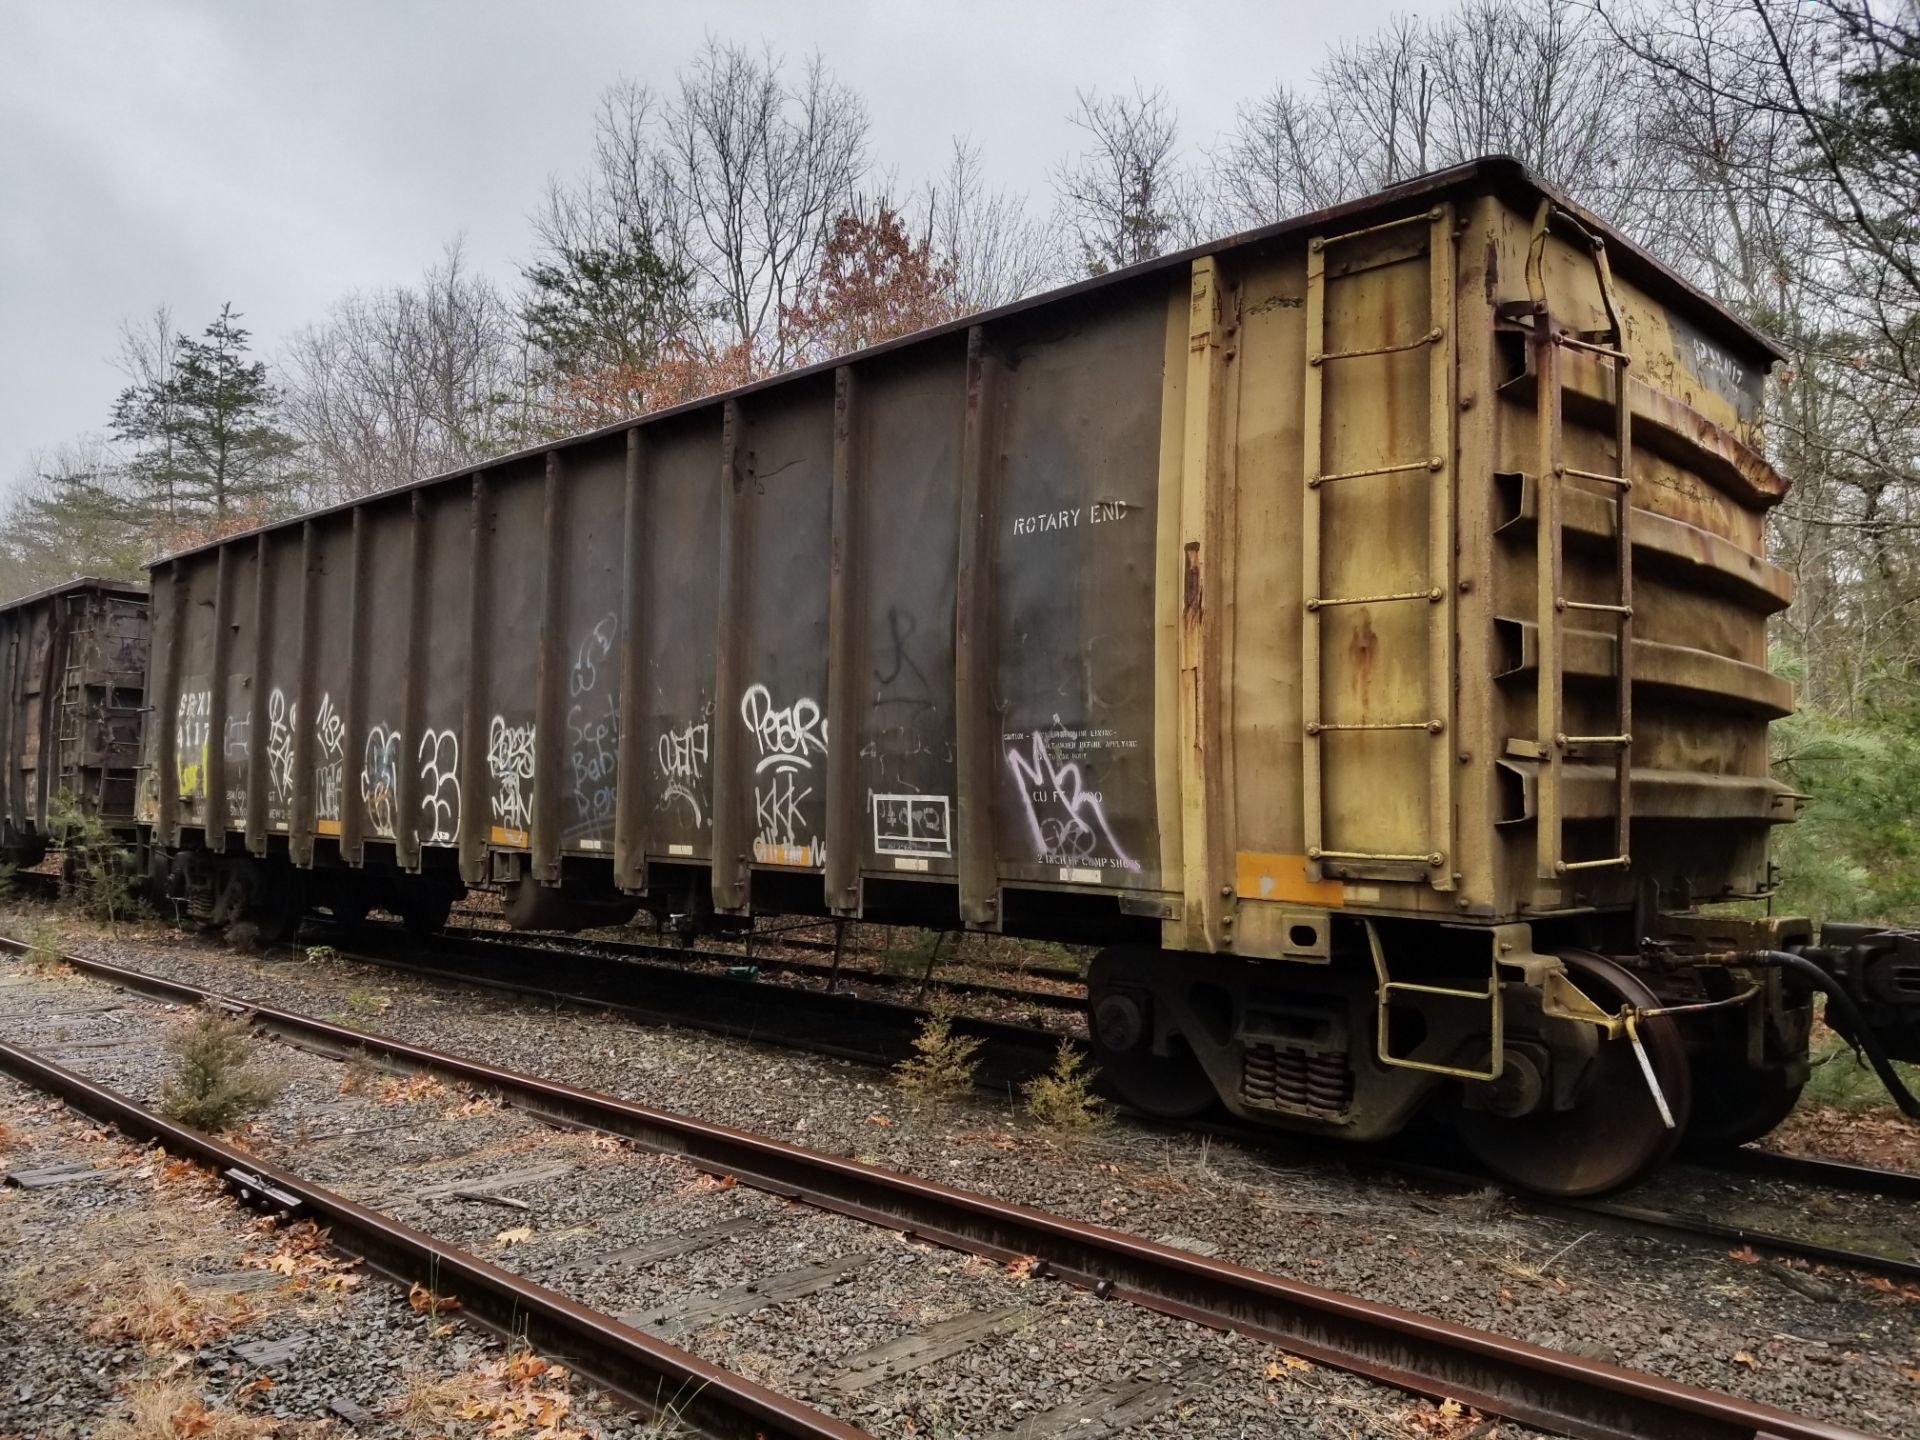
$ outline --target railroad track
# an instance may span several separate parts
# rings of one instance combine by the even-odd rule
[[[1574,1218],[1589,1218],[1720,1246],[1748,1247],[1758,1252],[1882,1275],[1920,1285],[1920,1258],[1857,1248],[1715,1219],[1654,1204],[1604,1198],[1552,1199],[1507,1190],[1515,1200],[1539,1212]],[[1787,1183],[1868,1194],[1902,1202],[1920,1198],[1920,1175],[1743,1149],[1725,1156],[1670,1162],[1668,1169],[1729,1170]],[[1359,1154],[1338,1142],[1317,1142],[1308,1137],[1276,1137],[1273,1132],[1229,1122],[1210,1122],[1202,1126],[1187,1125],[1253,1149],[1333,1160],[1450,1188],[1482,1189],[1499,1184],[1485,1171],[1398,1153],[1390,1144]],[[1139,1123],[1156,1124],[1150,1117],[1135,1116]]]
[[[445,941],[434,942],[435,952],[452,963],[425,964],[403,951],[419,948],[418,937],[406,937],[398,950],[382,945],[343,953],[417,975],[618,1011],[644,1023],[669,1023],[873,1065],[891,1064],[908,1055],[926,1011],[861,997],[761,985],[747,979],[662,967],[607,966],[589,954],[509,941],[450,952]],[[1554,1200],[1508,1190],[1516,1201],[1537,1210],[1623,1225],[1697,1243],[1738,1247],[1920,1283],[1920,1259],[1857,1248],[1624,1199]],[[1367,1148],[1282,1134],[1227,1120],[1178,1127],[1206,1130],[1252,1149],[1362,1168],[1453,1189],[1507,1188],[1469,1163],[1401,1152],[1391,1145]],[[1783,1156],[1748,1148],[1723,1158],[1724,1167],[1800,1185],[1826,1186],[1898,1200],[1920,1199],[1920,1175]],[[964,1016],[951,1017],[953,1032],[981,1039],[982,1086],[1000,1094],[1049,1066],[1060,1037],[1051,1031]],[[469,956],[484,963],[469,971]]]
[[[511,1271],[312,1182],[293,1171],[163,1117],[119,1093],[24,1047],[0,1039],[0,1070],[145,1145],[153,1145],[212,1169],[245,1202],[282,1219],[309,1219],[329,1230],[334,1247],[359,1257],[371,1270],[405,1290],[417,1285],[459,1298],[462,1317],[507,1340],[519,1340],[568,1357],[569,1365],[646,1417],[676,1422],[696,1434],[727,1440],[779,1436],[797,1440],[860,1440],[865,1433]]]
[[[1188,1321],[1284,1351],[1416,1395],[1462,1401],[1486,1413],[1575,1436],[1840,1437],[1857,1431],[1236,1266],[1110,1230],[451,1055],[72,954],[71,966],[124,992],[174,1004],[221,1005],[248,1013],[255,1025],[305,1051],[340,1060],[357,1055],[502,1099],[515,1111],[563,1126],[595,1130],[714,1178],[714,1189],[747,1188],[839,1224],[881,1229],[990,1261],[994,1282],[1060,1281],[1058,1304],[1099,1307],[1109,1343],[1129,1325]],[[337,1195],[289,1171],[161,1119],[96,1082],[12,1044],[0,1043],[0,1067],[135,1135],[212,1165],[251,1198],[315,1218],[396,1278],[432,1274],[437,1289],[459,1285],[484,1318],[520,1321],[536,1345],[576,1357],[581,1371],[638,1400],[668,1394],[699,1434],[857,1436],[863,1433],[788,1396],[779,1396],[624,1322]],[[975,1309],[840,1360],[823,1388],[844,1397],[953,1356],[1000,1334],[1014,1312]],[[861,1258],[825,1261],[628,1317],[650,1326],[757,1313],[768,1305],[862,1280]],[[1021,1434],[1045,1435],[1079,1427],[1100,1403],[1106,1420],[1148,1418],[1182,1402],[1200,1405],[1208,1377],[1189,1374],[1055,1412]],[[761,1222],[749,1217],[640,1247],[627,1263],[668,1261],[712,1247]],[[1123,1301],[1144,1320],[1113,1315],[1100,1301]],[[1045,1341],[1041,1328],[1020,1331],[1027,1354]],[[616,1381],[621,1363],[645,1367]],[[137,1028],[150,1042],[159,1026]]]
[[[667,1023],[867,1064],[888,1065],[908,1056],[928,1012],[918,1006],[841,993],[761,983],[744,976],[671,966],[613,963],[588,951],[505,939],[470,945],[446,936],[419,937],[396,926],[366,925],[341,934],[337,950],[345,957],[420,976],[613,1010],[648,1024]],[[980,1040],[981,1082],[997,1089],[1022,1083],[1052,1063],[1062,1037],[1058,1032],[965,1014],[951,1017],[953,1032]]]
[[[725,950],[684,947],[669,943],[500,930],[468,925],[448,926],[440,933],[460,941],[528,945],[683,967],[700,963],[729,967],[752,966],[767,973],[800,976],[872,986],[884,990],[924,994],[934,986],[952,993],[1007,1003],[1082,1013],[1086,1007],[1084,988],[1073,994],[999,982],[940,976],[931,967],[920,972],[886,970],[858,963],[861,958],[873,958],[875,952],[846,950],[846,963],[815,962],[767,953],[764,949]],[[833,943],[795,938],[777,932],[758,939],[782,947],[819,948],[831,954]],[[1026,974],[1084,987],[1084,978],[1057,966],[1044,970],[1028,970]]]

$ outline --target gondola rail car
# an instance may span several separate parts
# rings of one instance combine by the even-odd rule
[[[1806,1074],[1808,985],[1759,958],[1812,940],[1803,921],[1709,917],[1700,907],[1769,894],[1768,834],[1795,806],[1768,770],[1767,731],[1792,694],[1766,667],[1766,618],[1788,604],[1789,578],[1764,558],[1764,518],[1786,487],[1761,452],[1762,385],[1777,348],[1511,161],[1493,158],[794,373],[168,558],[153,568],[155,716],[140,804],[166,882],[214,919],[386,906],[431,926],[465,884],[502,883],[515,924],[547,928],[620,920],[641,905],[700,924],[780,910],[1104,942],[1089,983],[1093,1044],[1110,1081],[1138,1105],[1176,1116],[1216,1103],[1277,1126],[1379,1138],[1437,1100],[1488,1163],[1522,1184],[1569,1193],[1620,1185],[1657,1162],[1684,1131],[1727,1138],[1772,1124]]]
[[[0,683],[5,686],[0,712],[0,744],[4,744],[5,767],[0,779],[0,861],[22,869],[39,865],[81,817],[97,819],[106,832],[132,843],[135,832],[134,806],[140,765],[149,639],[147,594],[144,585],[83,577],[0,605]]]

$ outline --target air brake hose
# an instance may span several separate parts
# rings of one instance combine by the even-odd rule
[[[1745,963],[1776,966],[1795,973],[1826,994],[1830,1005],[1838,1009],[1850,1032],[1848,1037],[1857,1052],[1863,1051],[1881,1082],[1902,1113],[1910,1119],[1920,1120],[1920,1100],[1905,1085],[1853,998],[1835,978],[1806,957],[1782,950],[1758,950],[1743,953],[1740,958]]]

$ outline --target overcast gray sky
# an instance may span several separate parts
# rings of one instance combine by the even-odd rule
[[[1178,104],[1185,140],[1206,143],[1231,122],[1234,106],[1281,80],[1303,82],[1330,40],[1373,29],[1391,12],[1441,8],[1402,0],[1228,0],[1212,4],[974,0],[970,3],[673,3],[347,0],[283,6],[187,0],[0,0],[0,487],[14,484],[34,451],[102,427],[123,379],[110,365],[120,319],[168,302],[180,326],[196,331],[231,299],[265,353],[347,290],[412,279],[463,231],[473,263],[507,283],[529,251],[528,217],[549,174],[585,164],[598,92],[624,74],[665,90],[705,35],[769,43],[796,61],[814,48],[869,105],[875,161],[909,188],[942,163],[951,135],[965,132],[981,145],[988,173],[1048,209],[1047,169],[1075,143],[1066,119],[1077,87],[1162,83]]]

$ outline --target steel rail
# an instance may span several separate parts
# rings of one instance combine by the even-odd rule
[[[383,950],[388,944],[422,948],[418,937],[362,932],[352,944],[339,947],[340,955],[419,976],[613,1009],[653,1023],[668,1022],[754,1042],[779,1045],[867,1064],[889,1064],[912,1054],[912,1041],[928,1013],[924,1009],[880,999],[783,986],[669,966],[623,964],[576,951],[505,944],[438,948],[445,964],[430,964]],[[998,1089],[1024,1081],[1053,1064],[1062,1033],[974,1016],[956,1015],[949,1020],[954,1033],[981,1041],[982,1083]],[[522,979],[531,961],[538,963],[539,984]]]
[[[1733,1243],[1758,1250],[1920,1282],[1920,1260],[1864,1251],[1613,1199],[1553,1198],[1510,1189],[1487,1172],[1460,1168],[1417,1154],[1395,1153],[1391,1141],[1362,1151],[1347,1141],[1267,1130],[1235,1122],[1200,1120],[1171,1123],[1122,1106],[1132,1122],[1166,1134],[1206,1133],[1264,1153],[1278,1152],[1290,1159],[1337,1160],[1350,1166],[1462,1190],[1497,1187],[1534,1210],[1570,1218],[1593,1217],[1636,1228],[1720,1244]],[[1843,1187],[1906,1199],[1911,1173],[1842,1165]],[[1801,1183],[1823,1183],[1826,1162],[1817,1162],[1812,1172],[1790,1165],[1772,1177]],[[1772,1153],[1743,1151],[1709,1160],[1676,1160],[1671,1164],[1715,1168],[1721,1160]],[[1755,1173],[1770,1174],[1770,1166],[1752,1166]]]
[[[450,914],[461,923],[448,925],[442,933],[465,934],[471,930],[535,940],[572,940],[578,943],[621,948],[630,946],[662,953],[663,957],[687,954],[735,963],[744,959],[744,951],[712,950],[689,950],[664,940],[648,941],[606,937],[599,935],[582,936],[571,932],[531,930],[500,930],[464,923],[471,921],[504,921],[500,912],[455,907]],[[833,923],[829,920],[805,919],[786,926],[752,931],[754,944],[764,943],[831,954],[835,947],[834,940],[801,931],[814,931]],[[975,970],[997,970],[1010,974],[1084,985],[1086,976],[1080,969],[1054,964],[1021,965],[972,961]],[[844,949],[845,955],[872,957],[886,952],[849,944]],[[733,936],[722,932],[709,936],[745,946],[746,932]],[[887,975],[886,980],[912,984],[918,977]],[[933,933],[922,927],[902,925],[887,928]],[[831,966],[813,961],[822,972]],[[323,920],[328,917],[317,914],[309,918]],[[1019,986],[1009,986],[1018,993],[1024,993]],[[870,927],[879,922],[859,922]]]
[[[0,1039],[0,1070],[135,1139],[209,1166],[250,1203],[325,1226],[335,1247],[360,1256],[372,1269],[398,1284],[421,1283],[442,1295],[458,1296],[460,1312],[505,1337],[523,1337],[650,1417],[670,1417],[675,1425],[715,1440],[750,1440],[776,1436],[799,1440],[871,1440],[869,1433],[744,1378],[410,1226],[306,1181],[293,1172],[153,1113],[112,1089],[53,1063],[32,1051]]]
[[[889,990],[938,987],[951,992],[1046,1008],[1084,1010],[1085,996],[991,982],[876,970],[852,963],[839,965],[774,956],[699,949],[691,950],[644,941],[586,938],[542,933],[502,931],[467,925],[447,925],[439,934],[451,940],[625,958],[686,968],[689,961],[736,966],[751,965],[770,972],[838,978]],[[801,942],[777,937],[770,942],[793,947]]]
[[[582,972],[572,978],[585,989],[569,990],[426,966],[404,959],[353,951],[367,961],[427,977],[613,1009],[650,1023],[663,1021],[866,1064],[885,1063],[904,1054],[924,1012],[886,1002],[808,991],[772,990],[729,977],[677,971],[679,996],[647,995],[654,1004],[613,998],[602,974]],[[1920,1262],[1610,1200],[1557,1200],[1509,1190],[1524,1203],[1566,1215],[1583,1214],[1695,1239],[1750,1245],[1759,1250],[1920,1281]],[[1785,1155],[1746,1148],[1690,1163],[1900,1199],[1920,1199],[1920,1175]],[[953,1029],[986,1040],[983,1086],[996,1090],[1049,1064],[1059,1037],[1053,1032],[954,1016]],[[1504,1185],[1488,1174],[1334,1141],[1324,1151],[1342,1161],[1452,1186]],[[1221,1121],[1190,1121],[1177,1129],[1206,1131],[1261,1150],[1275,1145],[1312,1146],[1312,1138]],[[759,1013],[741,1004],[770,996],[805,995],[805,1012]],[[837,1043],[821,1034],[849,1016],[863,1029],[865,1043]],[[580,951],[550,952],[543,946],[492,946],[497,956],[562,953],[576,962],[593,958]],[[705,1003],[689,1004],[687,991],[706,991]],[[1142,1123],[1165,1129],[1151,1117],[1134,1115]],[[741,1015],[742,1019],[714,1019],[713,1015]]]
[[[1765,1150],[1748,1145],[1700,1162],[1715,1168],[1732,1170],[1767,1178],[1820,1185],[1827,1188],[1878,1195],[1889,1198],[1920,1201],[1920,1172],[1886,1169],[1847,1162]]]
[[[1214,1328],[1246,1334],[1313,1360],[1417,1394],[1462,1401],[1490,1414],[1590,1440],[1625,1440],[1629,1437],[1742,1437],[1747,1440],[1836,1440],[1861,1433],[1759,1404],[1179,1250],[1098,1226],[417,1046],[72,954],[74,967],[132,991],[183,1003],[214,1003],[247,1013],[265,1030],[333,1054],[365,1053],[397,1067],[433,1072],[508,1097],[518,1108],[551,1121],[601,1130],[771,1193],[1001,1262],[1030,1258],[1033,1272]]]

